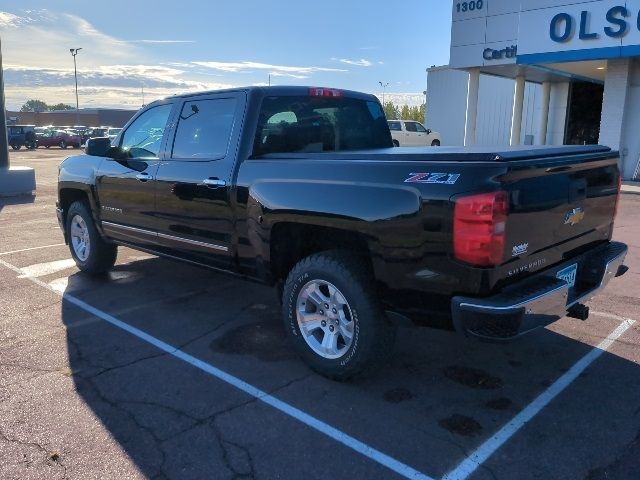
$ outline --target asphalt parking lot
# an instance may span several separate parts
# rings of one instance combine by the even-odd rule
[[[443,479],[634,479],[640,477],[640,324],[640,258],[640,195],[624,194],[614,237],[630,245],[627,275],[613,280],[605,293],[591,302],[592,316],[587,322],[566,319],[508,345],[483,344],[446,332],[424,329],[401,329],[392,361],[374,374],[349,383],[335,383],[311,373],[287,346],[274,290],[262,286],[121,247],[116,268],[107,278],[93,279],[77,272],[60,232],[54,213],[57,166],[67,152],[53,149],[11,152],[11,164],[35,167],[38,187],[36,197],[0,199],[0,473],[1,479],[207,479]]]

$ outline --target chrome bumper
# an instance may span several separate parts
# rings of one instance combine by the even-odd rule
[[[545,326],[564,317],[572,306],[588,301],[601,291],[616,276],[622,266],[628,250],[626,245],[616,242],[612,242],[602,248],[589,252],[510,287],[501,293],[492,297],[480,299],[457,296],[452,299],[452,315],[455,329],[465,334],[490,340],[507,340],[515,338],[537,328]],[[578,276],[576,286],[572,289],[566,281],[556,278],[557,271],[578,262]]]

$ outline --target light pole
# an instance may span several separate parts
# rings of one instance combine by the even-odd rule
[[[77,70],[76,57],[78,53],[82,48],[70,48],[70,52],[73,57],[74,65],[75,88],[76,102],[76,125],[79,125],[79,104],[78,91]]]
[[[423,91],[424,99],[424,125],[428,124],[427,123],[427,117],[426,119],[427,111],[428,95],[428,91],[426,90]]]
[[[383,90],[383,99],[382,97],[383,108],[385,105],[385,97],[386,89],[389,85],[389,82],[385,83],[384,83],[381,81],[379,81],[379,83]]]

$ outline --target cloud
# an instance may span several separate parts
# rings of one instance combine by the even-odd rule
[[[356,59],[358,60],[346,59],[343,58],[341,59],[334,58],[331,60],[335,60],[348,65],[364,67],[369,67],[373,65],[374,64],[370,61],[365,59]]]
[[[384,96],[386,102],[390,101],[395,104],[401,106],[406,104],[411,107],[423,105],[426,97],[420,93],[386,93]],[[382,94],[377,92],[373,93],[382,101]]]
[[[196,40],[159,40],[144,39],[140,40],[129,40],[124,43],[132,43],[153,44],[181,44],[196,43]]]
[[[0,11],[0,28],[15,28],[30,22],[30,18],[16,15],[8,12]]]
[[[218,83],[185,79],[182,70],[165,66],[147,65],[113,65],[78,70],[79,93],[81,106],[98,106],[137,105],[143,85],[147,102],[157,98],[183,93],[228,88],[233,86],[222,82]],[[9,64],[4,68],[6,101],[9,109],[18,109],[29,98],[40,98],[50,103],[74,103],[74,69],[61,69],[28,67]]]
[[[6,63],[55,68],[65,65],[74,65],[68,49],[80,47],[84,48],[77,57],[78,65],[93,66],[117,62],[125,63],[143,55],[138,45],[129,45],[114,37],[101,32],[90,23],[82,18],[71,14],[53,12],[48,10],[25,11],[20,15],[0,11],[0,27],[9,25],[2,33],[3,58]]]
[[[220,71],[230,73],[252,73],[256,70],[268,71],[271,75],[279,77],[286,77],[300,79],[308,78],[311,74],[319,72],[346,72],[348,70],[313,66],[309,67],[289,66],[274,65],[257,62],[246,61],[236,62],[197,61],[192,64]]]

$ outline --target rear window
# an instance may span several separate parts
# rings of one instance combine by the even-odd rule
[[[401,122],[393,121],[389,121],[388,123],[390,131],[401,131],[402,129]]]
[[[388,148],[393,147],[388,125],[382,109],[378,102],[343,97],[275,96],[265,98],[262,105],[255,139],[253,155],[258,156],[273,153],[293,153],[298,152],[315,153],[369,149]]]

